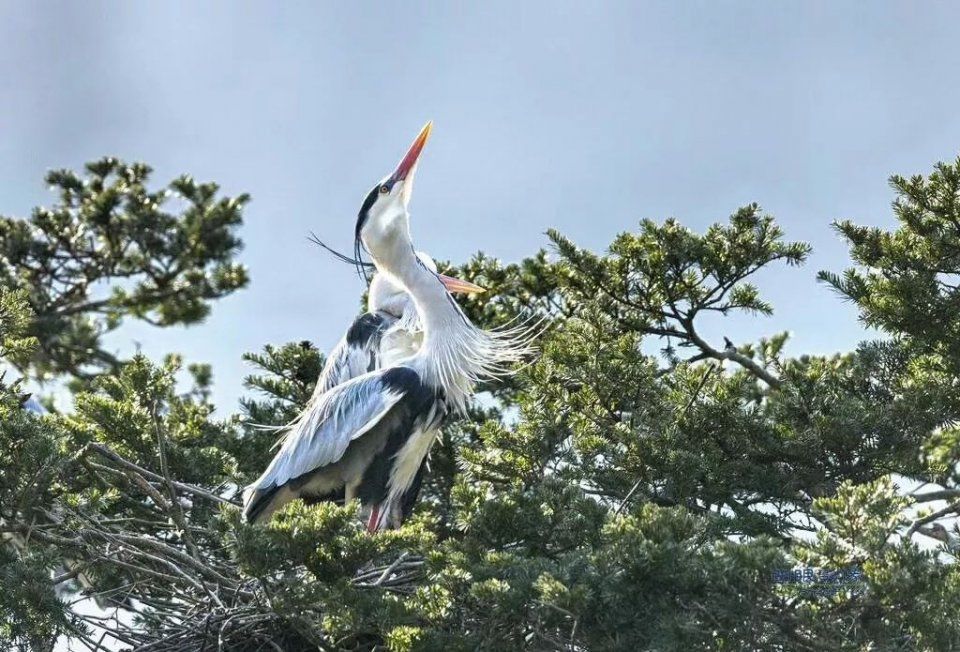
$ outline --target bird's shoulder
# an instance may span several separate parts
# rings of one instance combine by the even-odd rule
[[[388,314],[381,312],[367,312],[357,317],[348,329],[345,338],[348,345],[361,346],[366,343],[382,334],[396,319]]]
[[[426,382],[420,372],[410,366],[402,365],[397,365],[381,370],[381,382],[388,391],[400,395],[404,404],[415,413],[427,409],[431,403],[440,397],[441,392]]]
[[[437,391],[426,382],[420,372],[410,366],[401,364],[374,370],[353,378],[330,390],[323,396],[315,407],[317,411],[329,415],[347,410],[352,411],[354,404],[378,405],[387,411],[395,407],[416,413],[427,408],[431,402],[437,398]]]
[[[393,323],[390,316],[382,313],[364,313],[356,318],[328,357],[318,381],[317,392],[326,392],[362,374],[380,367],[380,343],[383,335]]]
[[[358,403],[367,407],[393,405],[407,398],[417,399],[430,392],[419,372],[409,366],[397,365],[364,373],[348,380],[332,388],[323,394],[315,404],[314,409],[322,414],[330,414],[349,409]]]
[[[404,391],[419,390],[423,385],[421,374],[409,366],[403,365],[395,365],[380,371],[381,382],[387,387],[399,391]]]

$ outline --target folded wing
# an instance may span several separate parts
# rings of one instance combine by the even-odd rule
[[[320,376],[315,392],[315,396],[323,393],[351,379],[381,367],[381,340],[384,332],[397,320],[383,313],[365,313],[357,318],[329,355]]]
[[[402,384],[395,381],[406,374],[400,372],[415,373],[400,367],[366,374],[350,380],[312,398],[306,409],[291,426],[283,441],[280,449],[262,475],[244,491],[244,515],[247,521],[255,521],[268,505],[275,493],[287,483],[324,468],[341,460],[352,442],[371,430],[388,414],[407,393]]]

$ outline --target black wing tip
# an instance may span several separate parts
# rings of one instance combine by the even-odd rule
[[[355,346],[362,346],[386,327],[385,319],[380,313],[364,313],[354,320],[346,334],[346,340],[348,344]]]
[[[265,490],[256,490],[251,493],[248,500],[245,501],[242,516],[244,522],[250,525],[254,524],[261,523],[265,520],[263,517],[265,511],[280,488],[275,486]]]

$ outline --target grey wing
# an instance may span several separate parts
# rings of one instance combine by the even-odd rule
[[[315,394],[321,394],[361,374],[366,372],[367,354],[358,348],[348,345],[345,336],[338,343],[328,356],[315,390]]]
[[[305,410],[291,426],[278,452],[260,478],[247,489],[247,493],[281,486],[291,480],[340,460],[351,442],[370,430],[403,398],[405,391],[396,387],[390,387],[384,382],[382,372],[374,372],[347,381],[311,401]]]
[[[365,313],[357,318],[329,355],[318,381],[314,396],[321,394],[351,379],[380,368],[382,360],[380,350],[382,334],[397,320],[381,313]]]

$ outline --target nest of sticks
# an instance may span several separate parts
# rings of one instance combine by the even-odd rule
[[[70,609],[71,639],[89,650],[124,647],[155,652],[195,652],[199,650],[269,650],[284,651],[355,648],[366,649],[375,641],[332,641],[323,632],[320,612],[303,609],[286,614],[274,608],[266,581],[244,576],[231,556],[203,529],[191,523],[191,513],[200,507],[217,511],[222,503],[240,508],[236,501],[215,490],[173,480],[168,473],[155,473],[128,460],[102,444],[91,442],[70,459],[103,484],[123,493],[143,507],[138,517],[108,518],[64,506],[55,513],[43,512],[30,524],[4,524],[24,547],[32,540],[55,547],[68,559],[54,579]],[[423,575],[424,558],[403,552],[389,563],[362,568],[351,580],[356,587],[373,591],[412,592]],[[302,568],[294,581],[314,582]],[[167,468],[161,454],[161,467]]]

